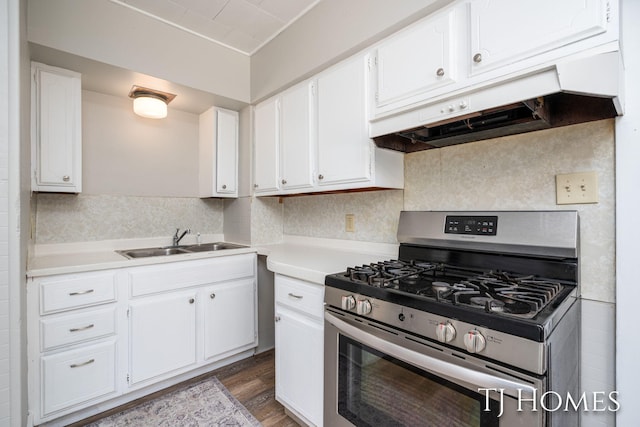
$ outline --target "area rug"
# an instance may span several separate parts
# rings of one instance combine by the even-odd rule
[[[261,426],[260,422],[224,387],[217,378],[213,377],[174,391],[150,401],[124,411],[99,420],[88,425],[92,427],[129,426],[159,426],[174,427],[197,426],[222,426],[227,427],[234,426]]]

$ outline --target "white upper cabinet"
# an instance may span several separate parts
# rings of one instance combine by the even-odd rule
[[[254,190],[256,194],[271,193],[277,193],[279,189],[279,114],[280,98],[273,98],[256,105],[254,112]]]
[[[281,188],[286,191],[291,190],[310,189],[313,185],[313,149],[314,145],[312,116],[314,111],[313,107],[315,86],[314,82],[305,82],[283,93],[280,102],[280,143],[281,149],[280,153],[281,175],[280,180]]]
[[[469,3],[470,23],[469,39],[471,48],[471,75],[499,67],[603,33],[607,30],[607,0],[541,0],[533,2],[515,2],[511,0],[474,0]]]
[[[254,188],[256,195],[280,195],[358,189],[371,187],[388,188],[402,188],[404,184],[404,166],[402,153],[377,148],[369,136],[368,111],[369,55],[358,55],[333,67],[309,80],[295,86],[255,107],[255,129]]]
[[[32,62],[32,191],[40,191],[78,193],[82,191],[82,162],[81,107],[81,74],[71,71]]]
[[[318,130],[318,182],[320,186],[356,181],[368,180],[371,175],[371,152],[372,148],[368,133],[366,94],[368,69],[368,57],[357,56],[318,76],[317,80],[318,94],[317,106]]]
[[[379,45],[375,50],[373,68],[374,72],[373,85],[373,107],[375,113],[381,113],[420,100],[421,95],[436,88],[448,85],[457,80],[457,72],[456,51],[458,47],[456,26],[459,20],[460,13],[455,9],[448,9],[398,33]]]
[[[239,120],[237,112],[215,107],[214,106],[200,115],[199,122],[199,191],[200,197],[216,197],[235,198],[238,194],[238,138]]]
[[[256,106],[255,111],[255,180],[254,189],[256,194],[285,194],[313,188],[313,152],[314,142],[313,138],[314,90],[315,86],[314,82],[304,82]]]
[[[506,92],[512,91],[506,85],[521,79],[539,76],[545,71],[582,57],[619,50],[618,2],[613,0],[547,0],[522,2],[507,0],[458,0],[383,40],[373,47],[374,55],[369,93],[371,98],[370,136],[376,137],[405,129],[438,122],[497,106],[472,95],[482,89],[504,87]],[[500,94],[506,104],[537,96],[525,93],[520,88],[512,95]],[[547,85],[538,92],[555,91],[556,75],[549,79],[539,78],[536,84]]]

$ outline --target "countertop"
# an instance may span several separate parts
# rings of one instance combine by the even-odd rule
[[[397,245],[324,239],[288,238],[282,244],[264,246],[259,249],[258,253],[267,255],[267,268],[272,272],[323,285],[326,275],[345,271],[347,267],[360,265],[393,258],[397,258]]]
[[[29,259],[26,276],[31,277],[59,274],[67,274],[108,269],[121,268],[226,256],[252,252],[267,256],[267,267],[270,271],[318,284],[324,284],[325,275],[343,271],[348,267],[397,257],[397,245],[393,244],[350,241],[341,240],[285,236],[283,242],[275,244],[257,245],[244,248],[133,259],[129,259],[115,252],[116,249],[127,249],[163,246],[163,242],[150,239],[143,241],[114,241],[103,243],[58,245],[54,246],[37,248]],[[223,241],[222,236],[211,236],[204,241]]]

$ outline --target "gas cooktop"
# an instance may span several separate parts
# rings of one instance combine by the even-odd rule
[[[360,291],[366,292],[367,287],[383,289],[402,294],[407,294],[423,300],[465,307],[486,312],[521,318],[533,318],[557,297],[563,291],[564,285],[558,281],[535,276],[502,271],[467,269],[442,263],[435,263],[413,260],[409,261],[391,260],[355,267],[349,267],[344,273],[336,275],[336,279],[349,281],[356,285]]]

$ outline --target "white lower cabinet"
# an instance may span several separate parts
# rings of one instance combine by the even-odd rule
[[[130,370],[129,380],[132,385],[185,369],[196,363],[196,318],[195,291],[180,292],[145,298],[133,301],[129,304],[129,325],[130,335],[129,344],[130,360],[129,364]]]
[[[41,363],[43,387],[42,392],[42,414],[49,414],[85,402],[115,394],[117,390],[115,372],[116,340],[112,339],[100,343],[42,357]]]
[[[121,392],[117,376],[119,367],[118,354],[122,347],[122,339],[119,335],[117,291],[119,276],[116,270],[48,276],[29,279],[27,291],[28,390],[30,422],[39,424],[83,408],[117,397]]]
[[[200,291],[198,299],[202,303],[203,317],[204,315],[203,327],[204,359],[209,360],[218,360],[238,351],[249,348],[255,347],[257,338],[256,319],[256,288],[254,279],[246,279],[208,287]]]
[[[276,274],[275,279],[275,350],[276,388],[276,399],[297,417],[310,425],[323,426],[323,359],[324,345],[323,299],[324,291],[323,286]]]
[[[27,297],[29,426],[43,424],[66,425],[250,355],[257,344],[257,309],[256,254],[250,253],[83,273],[34,277],[28,280]]]

